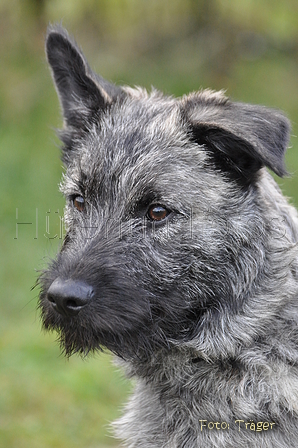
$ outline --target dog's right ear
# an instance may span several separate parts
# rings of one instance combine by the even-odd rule
[[[119,95],[123,95],[123,91],[121,88],[109,83],[94,73],[90,68],[84,56],[75,43],[69,36],[66,30],[59,26],[49,26],[46,41],[46,50],[47,58],[51,68],[53,77],[62,108],[66,127],[70,127],[76,129],[84,129],[93,118],[99,116]]]

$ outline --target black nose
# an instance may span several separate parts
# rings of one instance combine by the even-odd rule
[[[93,295],[93,289],[91,286],[84,282],[70,279],[64,280],[58,277],[51,285],[48,290],[47,295],[48,300],[52,305],[53,308],[59,313],[65,316],[73,316],[79,313],[80,310],[90,303],[91,299]]]

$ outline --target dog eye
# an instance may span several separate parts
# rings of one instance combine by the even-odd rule
[[[150,206],[147,212],[147,217],[152,221],[161,221],[165,219],[170,213],[170,212],[168,209],[161,205],[157,204],[154,204]]]
[[[81,196],[75,196],[73,200],[74,207],[79,211],[81,212],[84,211],[85,207],[85,201],[83,197]]]

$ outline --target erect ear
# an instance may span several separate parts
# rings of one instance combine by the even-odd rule
[[[290,130],[290,124],[287,118],[278,111],[260,106],[231,102],[220,92],[214,92],[207,89],[197,93],[190,94],[182,99],[182,112],[190,126],[193,137],[200,144],[204,144],[211,152],[220,168],[232,170],[239,176],[250,180],[257,170],[264,165],[268,167],[280,176],[285,175],[284,155],[289,142]]]
[[[49,27],[46,40],[46,51],[55,84],[61,103],[66,126],[78,129],[84,128],[96,113],[98,115],[103,111],[112,103],[116,96],[123,94],[123,90],[109,83],[97,75],[91,70],[82,53],[74,42],[68,35],[66,30],[59,26]]]

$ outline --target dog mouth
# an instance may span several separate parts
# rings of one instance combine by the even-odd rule
[[[128,292],[130,288],[126,288],[104,287],[97,289],[85,282],[78,279],[74,280],[70,278],[65,279],[58,277],[52,281],[46,278],[46,272],[40,279],[41,289],[39,301],[39,307],[41,311],[42,325],[45,330],[56,332],[62,353],[67,357],[77,353],[84,357],[91,353],[102,351],[106,348],[122,358],[129,358],[142,357],[145,353],[152,352],[152,348],[148,342],[152,337],[152,322],[149,301],[135,295]]]
[[[192,333],[189,322],[197,322],[200,316],[194,316],[189,304],[183,305],[180,294],[175,293],[174,288],[166,292],[162,291],[150,290],[147,284],[141,284],[128,276],[110,269],[103,269],[92,276],[85,269],[80,277],[61,272],[58,265],[54,263],[52,269],[44,271],[41,275],[38,282],[41,287],[39,302],[43,328],[57,333],[62,353],[68,357],[76,353],[85,356],[90,353],[107,349],[124,359],[142,358],[150,356],[159,348],[169,348],[169,340],[181,341],[190,338]]]

